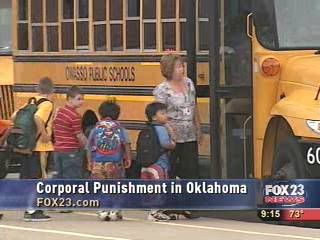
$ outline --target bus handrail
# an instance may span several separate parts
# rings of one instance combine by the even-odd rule
[[[247,36],[251,39],[253,38],[252,33],[250,31],[250,24],[251,20],[250,22],[251,16],[254,14],[252,13],[251,13],[247,15],[246,26],[246,32]]]
[[[244,174],[244,178],[247,178],[247,143],[246,141],[247,139],[246,135],[247,131],[247,125],[248,123],[252,118],[251,114],[245,121],[243,125],[243,155],[244,156],[243,161]]]

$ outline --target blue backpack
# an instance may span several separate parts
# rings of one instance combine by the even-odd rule
[[[109,120],[102,120],[97,123],[95,129],[94,128],[95,133],[94,137],[95,151],[95,155],[94,160],[98,162],[121,162],[123,159],[123,146],[124,140],[123,131],[120,125],[117,121]]]

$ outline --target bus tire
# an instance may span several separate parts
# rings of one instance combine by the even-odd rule
[[[292,136],[289,136],[283,140],[276,148],[273,165],[272,174],[272,179],[278,180],[301,179],[306,178],[306,169],[304,163],[305,160],[302,153],[301,148],[298,142],[296,137]],[[289,222],[278,221],[276,224],[283,225],[303,227],[307,226],[306,223],[297,221]]]
[[[292,136],[289,136],[283,140],[276,148],[272,170],[272,179],[300,179],[305,177],[305,171],[304,160],[301,149],[296,137]]]

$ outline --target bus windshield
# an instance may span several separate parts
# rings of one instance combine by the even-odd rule
[[[11,0],[1,0],[0,3],[0,27],[1,31],[0,38],[0,55],[4,55],[11,54],[12,46],[12,13]]]
[[[320,48],[320,0],[310,0],[306,1],[296,0],[275,0],[275,13],[277,26],[277,30],[280,48]]]
[[[258,37],[262,44],[271,49],[320,49],[320,0],[314,0],[303,1],[299,0],[276,0],[272,1],[268,0],[262,0],[256,7],[257,16],[256,21]]]

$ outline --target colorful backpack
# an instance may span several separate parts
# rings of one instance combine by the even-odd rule
[[[95,129],[95,135],[94,139],[95,147],[95,161],[115,162],[119,162],[123,160],[123,145],[124,139],[122,129],[120,125],[117,121],[107,120],[102,120],[97,123]]]

